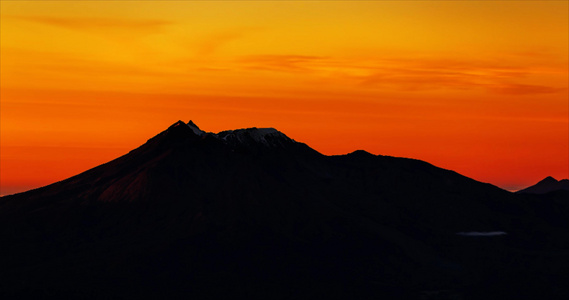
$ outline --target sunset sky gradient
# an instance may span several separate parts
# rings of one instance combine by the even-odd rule
[[[127,153],[180,119],[195,121],[205,132],[248,127],[273,127],[325,154],[344,154],[361,148],[375,154],[415,158],[509,190],[521,189],[546,177],[569,178],[569,1],[160,1],[1,1],[1,52],[0,195],[11,194],[62,180]]]

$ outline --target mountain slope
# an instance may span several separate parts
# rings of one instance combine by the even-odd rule
[[[0,259],[0,266],[4,271],[0,288],[6,295],[33,294],[79,297],[121,297],[194,296],[198,298],[225,298],[229,295],[251,298],[383,298],[460,297],[467,295],[474,299],[501,299],[505,296],[533,295],[546,289],[552,296],[563,292],[564,264],[557,261],[553,266],[533,262],[537,256],[542,260],[567,258],[567,227],[561,215],[556,216],[557,224],[548,220],[549,210],[536,211],[533,206],[537,201],[565,206],[558,198],[544,199],[517,195],[417,160],[380,156],[360,151],[341,156],[325,156],[273,129],[252,128],[212,133],[203,131],[191,121],[187,124],[180,121],[124,156],[63,181],[38,189],[0,199],[0,236],[6,252]],[[473,239],[456,233],[504,231],[507,235]],[[519,282],[533,282],[519,287]]]

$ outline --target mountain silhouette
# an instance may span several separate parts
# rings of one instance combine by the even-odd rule
[[[527,194],[543,194],[555,191],[562,190],[569,190],[569,179],[556,180],[555,178],[549,176],[534,185],[518,191],[516,192],[522,194],[524,193]]]
[[[346,155],[326,156],[272,128],[249,128],[212,133],[203,131],[195,123],[178,121],[140,147],[119,158],[57,183],[0,199],[0,236],[4,254],[0,256],[0,294],[8,297],[147,298],[168,297],[274,299],[372,299],[495,299],[537,297],[561,298],[568,295],[569,237],[567,194],[563,192],[544,195],[518,195],[418,160],[375,155],[359,150]]]

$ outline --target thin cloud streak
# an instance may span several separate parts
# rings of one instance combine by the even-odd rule
[[[496,85],[491,88],[491,90],[497,93],[509,95],[526,95],[545,94],[549,94],[558,93],[563,91],[567,91],[567,88],[560,88],[545,86],[538,85],[516,84],[504,84],[502,85]]]
[[[238,28],[225,31],[221,31],[209,34],[201,38],[196,44],[192,45],[197,51],[197,55],[210,55],[215,53],[228,44],[237,40],[245,38],[250,34],[254,32],[258,31],[262,29],[261,27],[249,27],[245,28]]]
[[[315,72],[319,70],[319,66],[331,64],[329,58],[321,56],[297,55],[251,55],[240,58],[238,62],[245,64],[248,69],[281,71],[288,72]]]
[[[266,70],[278,72],[303,73],[310,75],[331,78],[343,78],[365,88],[375,88],[411,91],[421,91],[445,89],[463,90],[476,89],[484,89],[494,93],[519,95],[528,94],[546,94],[562,92],[568,88],[543,85],[528,85],[515,82],[527,77],[553,73],[567,72],[558,70],[547,70],[505,65],[497,63],[471,60],[396,59],[382,59],[363,61],[344,59],[337,59],[321,56],[295,55],[256,55],[240,57],[236,62],[243,68],[251,70]]]
[[[58,17],[36,16],[14,16],[5,18],[10,18],[37,23],[71,29],[77,29],[81,30],[90,29],[116,29],[139,30],[156,30],[166,25],[172,25],[173,22],[162,20],[147,20],[125,19],[103,18],[78,18]]]

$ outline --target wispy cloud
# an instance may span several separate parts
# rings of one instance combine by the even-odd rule
[[[139,30],[151,30],[149,31],[159,30],[163,26],[172,24],[172,22],[163,20],[120,19],[116,18],[79,18],[59,17],[37,16],[14,16],[10,18],[37,23],[71,29],[85,30],[88,29],[116,29]]]
[[[320,56],[296,55],[251,55],[240,58],[239,62],[243,64],[249,69],[268,70],[291,72],[309,72],[318,71],[321,66],[331,64],[331,62],[328,58]]]
[[[250,69],[284,72],[304,73],[311,76],[318,76],[332,78],[342,78],[364,88],[375,88],[411,91],[419,91],[445,89],[467,90],[472,89],[483,89],[493,92],[505,94],[533,94],[556,93],[567,89],[553,86],[521,84],[519,80],[525,78],[542,75],[549,71],[492,61],[461,59],[396,58],[374,59],[376,60],[338,59],[321,56],[291,55],[256,55],[241,57],[238,62],[243,68]]]
[[[241,38],[243,34],[239,32],[225,32],[216,34],[210,36],[201,41],[198,45],[198,53],[202,55],[207,55],[215,52],[219,48],[223,45],[233,40]]]
[[[38,87],[47,86],[66,88],[72,87],[77,88],[96,87],[100,88],[107,85],[111,88],[115,85],[124,85],[133,82],[148,82],[159,81],[168,76],[172,76],[172,72],[158,68],[151,64],[138,64],[131,62],[110,60],[76,54],[61,53],[39,50],[28,50],[9,48],[2,48],[2,55],[11,58],[3,62],[3,76],[3,87],[16,86]]]
[[[224,46],[234,41],[248,37],[252,33],[253,33],[262,29],[261,27],[244,27],[242,28],[233,28],[229,30],[224,30],[207,34],[197,40],[198,41],[190,46],[197,49],[197,55],[209,55],[214,53]]]
[[[548,94],[561,92],[567,90],[566,88],[561,88],[539,85],[517,84],[497,84],[490,87],[491,90],[501,94],[518,95],[544,94]]]

